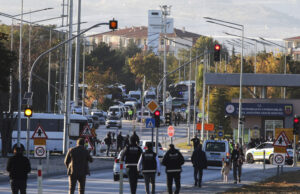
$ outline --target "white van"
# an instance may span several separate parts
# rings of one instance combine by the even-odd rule
[[[230,151],[229,142],[225,140],[205,140],[202,146],[202,150],[206,153],[207,161],[208,166],[222,166],[223,161],[230,161],[230,157],[231,155]]]

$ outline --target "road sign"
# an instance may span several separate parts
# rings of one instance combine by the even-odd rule
[[[219,131],[218,134],[219,137],[223,137],[223,131]]]
[[[44,145],[35,145],[34,157],[43,158],[41,157],[46,157],[46,146]]]
[[[90,150],[94,150],[94,148],[90,141],[88,137],[86,137],[85,140],[85,144],[87,149]]]
[[[211,124],[207,123],[209,124],[204,124],[204,130],[209,131],[213,131],[214,129],[214,124]],[[202,124],[201,123],[197,123],[197,128],[196,126],[197,130],[202,130]]]
[[[283,147],[287,147],[289,144],[290,143],[289,140],[286,135],[284,131],[282,131],[274,142],[273,146],[274,144],[274,146]]]
[[[169,126],[168,129],[168,133],[169,137],[173,137],[175,133],[174,127],[173,126]]]
[[[38,138],[39,139],[34,139],[34,145],[46,145],[46,139],[42,139]]]
[[[45,131],[41,126],[42,125],[38,125],[32,136],[32,139],[48,139],[47,135]]]
[[[283,153],[274,153],[273,164],[276,165],[284,165],[285,163],[285,154]]]
[[[154,128],[155,126],[155,119],[153,118],[147,118],[146,121],[146,128]]]
[[[88,124],[87,123],[84,127],[84,128],[80,136],[87,137],[92,137],[93,136],[91,132],[90,128]]]
[[[154,113],[159,107],[159,106],[156,101],[152,100],[146,105],[146,108],[152,113]]]

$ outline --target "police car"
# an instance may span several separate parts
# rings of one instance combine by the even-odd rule
[[[256,161],[261,161],[263,160],[264,150],[265,152],[265,159],[271,164],[273,164],[274,150],[273,142],[264,142],[256,147],[248,150],[246,153],[246,161],[249,163],[253,163]],[[287,149],[286,157],[285,158],[285,162],[289,165],[293,164],[293,150],[291,146],[290,145]]]

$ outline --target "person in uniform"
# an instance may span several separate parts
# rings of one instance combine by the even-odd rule
[[[175,194],[178,194],[180,190],[181,185],[180,183],[180,179],[181,171],[182,171],[181,167],[184,163],[184,159],[182,155],[179,150],[175,149],[174,145],[172,144],[169,145],[170,148],[169,149],[166,153],[163,158],[162,164],[165,166],[166,166],[167,182],[167,186],[169,194],[173,194],[172,189],[173,179],[174,179],[176,187],[175,192]]]
[[[155,192],[155,175],[157,171],[159,177],[160,175],[160,163],[157,155],[153,151],[153,146],[151,142],[147,142],[146,145],[147,149],[141,156],[138,163],[138,170],[139,172],[142,171],[144,177],[145,183],[145,188],[146,194],[150,194],[149,185],[150,181],[151,182],[152,188],[152,192],[150,193],[154,194]]]
[[[130,145],[126,147],[122,153],[121,157],[121,161],[125,161],[125,165],[127,172],[128,177],[131,191],[131,194],[135,194],[136,193],[138,177],[137,165],[140,157],[143,151],[142,150],[136,143],[136,139],[132,136],[131,135],[130,141]]]

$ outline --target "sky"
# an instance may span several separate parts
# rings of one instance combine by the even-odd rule
[[[245,36],[254,38],[263,37],[272,41],[278,41],[288,37],[300,36],[300,0],[82,0],[81,20],[88,23],[82,25],[82,29],[86,28],[100,22],[106,22],[114,17],[117,20],[120,28],[135,26],[147,26],[148,22],[148,10],[156,10],[160,9],[160,5],[171,5],[171,10],[170,17],[174,18],[174,27],[180,29],[185,28],[185,30],[203,35],[215,37],[220,37],[225,36],[224,32],[240,35],[240,31],[208,23],[203,17],[210,17],[244,25],[245,32]],[[49,7],[55,8],[54,9],[36,13],[24,15],[24,19],[34,21],[60,16],[62,13],[62,6],[63,0],[23,0],[24,12],[32,11]],[[0,0],[0,12],[13,15],[21,14],[21,0]],[[88,32],[91,34],[108,31],[106,25]],[[73,21],[77,22],[77,6],[78,0],[74,0],[74,17]],[[61,25],[61,19],[57,19],[46,22],[40,24],[52,24]],[[0,23],[11,24],[11,20],[0,15]],[[75,32],[76,26],[73,27]]]

